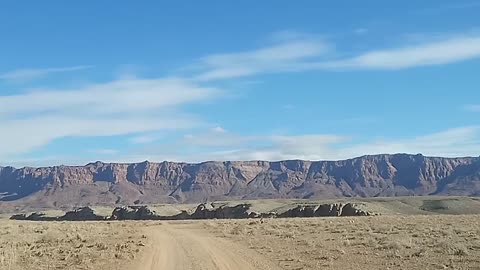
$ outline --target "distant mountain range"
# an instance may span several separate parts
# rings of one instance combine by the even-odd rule
[[[0,167],[0,205],[8,206],[17,205],[44,207],[68,207],[92,205],[140,204],[190,202],[201,202],[209,200],[222,200],[276,198],[304,198],[371,197],[428,195],[457,195],[480,196],[480,157],[456,158],[426,157],[421,155],[395,154],[366,156],[340,161],[309,161],[295,160],[274,162],[258,161],[207,162],[196,164],[168,162],[156,163],[146,162],[131,164],[108,163],[96,162],[81,166],[61,166],[38,168],[27,168]]]

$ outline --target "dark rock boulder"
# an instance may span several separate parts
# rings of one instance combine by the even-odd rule
[[[196,209],[192,215],[191,216],[192,219],[214,219],[215,217],[215,207],[210,203],[205,203],[198,205]]]
[[[350,203],[345,204],[342,209],[341,216],[369,216],[372,214],[368,212],[358,208],[354,204]]]
[[[255,218],[262,218],[263,216],[263,214],[258,212],[251,211],[250,213],[249,211],[248,218],[254,219]]]
[[[359,208],[355,205],[350,203],[345,204],[339,203],[331,203],[333,204],[311,205],[300,205],[294,208],[290,209],[285,212],[278,215],[278,217],[284,218],[303,217],[324,217],[347,216],[368,216],[372,214]]]
[[[240,204],[232,207],[226,206],[218,208],[215,212],[216,214],[215,213],[216,218],[221,219],[242,219],[249,218],[251,214],[252,213],[248,210],[250,209],[250,205],[248,204]]]
[[[108,218],[111,220],[154,220],[162,218],[153,211],[146,206],[130,206],[124,207],[126,206],[122,207],[118,207],[113,210],[112,215]]]
[[[43,213],[34,212],[29,215],[23,214],[17,214],[10,217],[10,219],[15,220],[41,221],[88,221],[99,220],[103,220],[106,218],[95,214],[94,210],[89,207],[84,207],[68,212],[66,214],[60,217],[56,217],[48,216]]]
[[[274,218],[278,217],[278,214],[275,212],[268,212],[266,213],[261,213],[256,217],[259,218],[263,218],[261,219],[268,218]],[[255,213],[254,211],[253,213]]]
[[[49,217],[44,213],[38,213],[37,212],[30,214],[27,218],[27,220],[34,221],[44,221],[57,220],[57,218],[55,217]]]
[[[25,214],[14,214],[16,215],[12,215],[10,218],[10,220],[27,220],[27,215]]]
[[[96,214],[94,210],[92,208],[88,207],[83,207],[81,208],[67,212],[64,216],[60,217],[59,220],[72,221],[88,221],[99,220],[103,220],[106,218],[104,217]]]
[[[251,206],[250,204],[241,204],[233,206],[223,206],[215,207],[213,204],[207,203],[205,204],[201,204],[196,208],[195,212],[191,215],[191,219],[240,219],[258,217],[259,215],[258,213],[254,213],[249,210]]]
[[[314,214],[315,217],[319,217],[336,216],[341,216],[342,214],[343,204],[339,203],[335,203],[333,204],[324,204],[319,206]]]
[[[28,215],[24,214],[20,214],[14,215],[9,218],[12,220],[19,220],[38,221],[54,221],[58,220],[58,217],[54,217],[46,216],[46,214],[42,213],[35,212]]]
[[[278,217],[314,217],[315,215],[316,209],[317,211],[318,206],[309,205],[305,206],[304,205],[300,205],[296,207],[288,210],[285,212],[279,215]]]
[[[178,214],[173,216],[162,216],[158,219],[169,220],[186,220],[191,219],[191,218],[190,214],[186,211],[182,210],[181,213]]]

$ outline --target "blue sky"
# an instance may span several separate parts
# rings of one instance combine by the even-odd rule
[[[112,162],[162,161],[166,160],[196,162],[210,160],[344,159],[367,154],[406,152],[438,156],[478,156],[480,152],[480,3],[476,1],[404,1],[396,3],[369,0],[356,3],[345,1],[326,3],[319,1],[243,1],[236,3],[224,1],[143,1],[142,5],[118,1],[8,1],[0,4],[0,165],[31,166],[86,163],[97,160]]]

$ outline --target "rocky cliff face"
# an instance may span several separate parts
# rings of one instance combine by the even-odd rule
[[[419,155],[396,154],[367,156],[341,161],[301,161],[297,160],[274,162],[257,161],[239,162],[209,162],[194,164],[167,162],[157,163],[146,162],[135,164],[107,164],[99,162],[89,164],[85,166],[62,166],[42,168],[24,168],[0,167],[0,201],[18,201],[49,206],[100,204],[177,202],[199,202],[211,199],[300,198],[326,198],[359,196],[363,197],[446,194],[479,196],[480,192],[480,158],[436,158]]]

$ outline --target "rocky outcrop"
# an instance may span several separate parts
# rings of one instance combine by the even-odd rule
[[[25,214],[14,214],[16,215],[12,215],[10,218],[10,220],[27,220],[27,215]]]
[[[25,214],[17,214],[10,217],[11,220],[18,220],[37,221],[56,221],[60,219],[57,217],[52,217],[48,216],[43,213],[39,213],[35,212],[29,215]]]
[[[260,161],[210,162],[195,164],[167,162],[157,163],[146,162],[134,164],[123,164],[95,162],[84,166],[61,166],[41,168],[24,168],[0,167],[0,201],[22,202],[40,207],[62,206],[67,207],[96,204],[111,205],[129,205],[135,202],[145,204],[187,202],[198,202],[210,200],[248,199],[269,198],[326,198],[358,196],[362,197],[428,195],[434,194],[480,196],[480,158],[440,158],[417,155],[397,154],[367,156],[341,161],[302,161],[298,160],[273,162]]]
[[[300,205],[296,207],[278,215],[278,217],[284,218],[305,217],[327,217],[350,216],[369,216],[374,214],[361,209],[357,205],[350,203],[342,204],[344,203],[331,203],[333,204],[309,205]]]
[[[58,218],[60,219],[58,220],[67,221],[86,221],[103,220],[106,218],[104,217],[96,214],[94,210],[89,207],[84,207],[68,212],[63,216]]]
[[[95,214],[95,211],[89,207],[84,207],[68,212],[64,215],[59,217],[49,217],[42,213],[22,214],[13,215],[10,219],[15,220],[44,221],[80,221],[123,220],[183,220],[228,219],[267,218],[288,218],[307,217],[348,216],[369,216],[374,214],[362,210],[356,205],[349,203],[344,204],[340,203],[313,205],[299,205],[282,213],[272,212],[260,213],[251,211],[251,205],[246,203],[234,205],[221,204],[217,205],[212,203],[204,203],[197,206],[193,212],[182,211],[181,213],[169,216],[162,216],[157,214],[146,206],[130,206],[116,207],[113,211],[110,217],[105,217]]]
[[[153,220],[161,218],[154,211],[150,209],[146,206],[127,206],[125,207],[118,207],[114,209],[110,218],[108,219],[113,220]]]
[[[82,207],[65,213],[63,216],[48,216],[43,213],[35,212],[28,215],[26,214],[17,214],[10,217],[11,220],[17,220],[40,221],[95,221],[104,220],[107,218],[96,214],[94,210],[89,207]]]
[[[222,206],[216,207],[212,204],[205,203],[207,204],[201,204],[197,207],[195,211],[190,217],[192,219],[238,219],[253,218],[258,217],[258,214],[250,211],[251,204],[240,204],[233,206]]]

